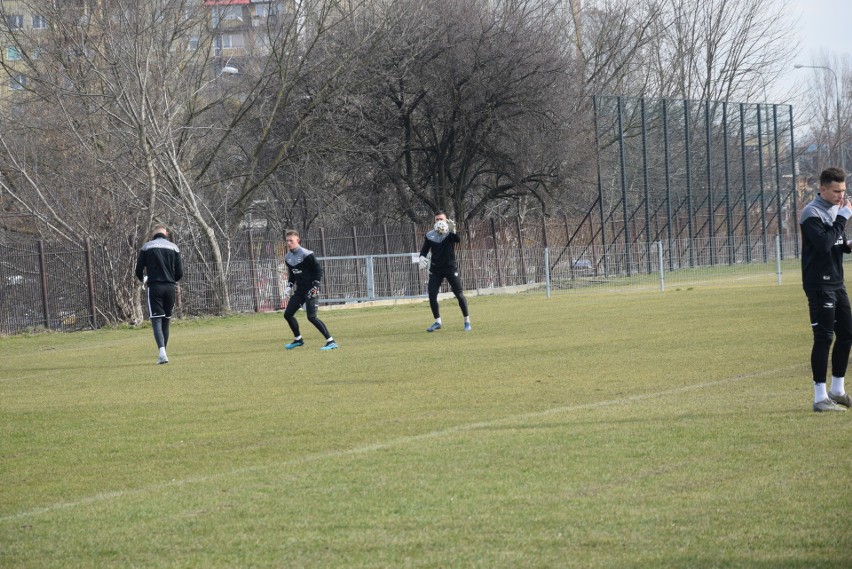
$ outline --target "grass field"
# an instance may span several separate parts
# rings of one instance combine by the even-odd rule
[[[804,295],[797,284],[778,286],[710,287],[639,293],[581,293],[470,298],[474,330],[464,334],[455,301],[442,301],[445,329],[426,334],[431,319],[426,304],[321,312],[341,349],[320,353],[321,337],[300,315],[307,346],[288,352],[281,347],[291,337],[280,313],[174,323],[167,366],[158,366],[150,328],[0,338],[0,567],[252,567],[705,568],[852,568],[852,413],[816,414],[811,411],[810,339]]]

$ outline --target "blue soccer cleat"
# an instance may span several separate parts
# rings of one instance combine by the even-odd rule
[[[442,324],[435,322],[425,331],[429,332],[433,332],[438,330],[442,328]]]
[[[304,341],[301,339],[297,339],[299,340],[294,340],[294,341],[285,345],[285,349],[290,350],[304,345]]]
[[[465,322],[467,323],[464,323],[464,331],[471,331],[471,325],[469,322]]]
[[[330,341],[320,348],[320,350],[330,350],[337,349],[339,346],[334,341]]]

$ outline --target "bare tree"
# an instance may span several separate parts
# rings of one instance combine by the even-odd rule
[[[793,38],[793,22],[789,14],[787,0],[663,0],[661,13],[653,23],[654,47],[648,58],[658,91],[648,94],[696,100],[733,101],[753,96],[755,86],[771,84],[785,68],[798,47]]]
[[[808,65],[802,65],[803,71],[809,71],[800,91],[804,103],[799,113],[798,122],[806,126],[804,150],[810,147],[813,151],[808,153],[812,159],[802,164],[804,171],[815,176],[822,169],[830,165],[848,168],[852,167],[852,159],[849,155],[848,148],[852,132],[852,100],[844,94],[849,92],[849,87],[852,83],[852,58],[848,55],[833,55],[824,51],[817,54],[814,60]]]
[[[659,0],[641,0],[637,1],[611,0],[581,4],[579,0],[574,0],[572,4],[571,37],[576,46],[578,80],[586,85],[586,95],[642,95],[653,89],[651,72],[645,54],[652,50],[656,39],[654,27],[660,17],[662,9]]]
[[[385,202],[411,220],[421,220],[425,212],[444,209],[461,218],[479,215],[491,204],[521,196],[533,196],[542,203],[559,188],[565,155],[566,119],[572,85],[569,79],[570,46],[565,44],[562,23],[548,3],[528,1],[487,2],[483,0],[375,3],[347,32],[336,36],[343,50],[356,41],[365,27],[375,31],[378,39],[359,55],[356,67],[362,81],[346,92],[337,108],[347,111],[346,117],[336,116],[342,139],[354,144],[351,156],[371,163],[377,190],[383,193]]]
[[[104,0],[76,4],[34,0],[24,3],[28,12],[40,15],[47,24],[44,29],[21,29],[9,25],[1,33],[16,41],[21,60],[4,63],[7,76],[20,79],[20,97],[4,110],[0,139],[0,168],[3,174],[2,201],[33,215],[45,232],[70,240],[89,235],[124,244],[115,265],[128,264],[153,219],[176,225],[177,235],[213,268],[210,278],[217,312],[229,312],[226,242],[239,227],[255,194],[292,155],[294,146],[316,108],[333,88],[334,74],[327,75],[328,84],[316,84],[315,99],[306,105],[300,89],[314,62],[337,54],[315,54],[318,39],[350,11],[349,2],[310,0],[286,4],[290,10],[269,18],[255,48],[244,51],[242,70],[223,60],[216,42],[221,30],[210,26],[210,9],[196,0]],[[287,138],[274,138],[280,116],[290,125]],[[36,126],[16,121],[15,112],[38,117]],[[103,216],[107,198],[114,200],[114,220]]]

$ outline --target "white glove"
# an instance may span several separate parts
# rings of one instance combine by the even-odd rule
[[[449,234],[450,233],[456,233],[456,223],[451,219],[447,219],[446,221],[448,225]]]
[[[428,267],[429,261],[427,257],[421,256],[419,258],[419,265],[420,269],[425,269]]]
[[[143,276],[142,286],[143,290],[147,288],[147,286],[148,276],[146,275]]]
[[[847,220],[851,218],[852,216],[852,210],[848,207],[844,207],[839,209],[837,215],[846,218]]]
[[[283,292],[283,295],[285,299],[289,299],[292,295],[293,289],[293,283],[288,282]]]

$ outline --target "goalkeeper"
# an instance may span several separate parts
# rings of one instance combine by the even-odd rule
[[[289,350],[305,345],[301,335],[298,322],[295,315],[301,306],[305,306],[308,320],[319,330],[326,340],[320,350],[332,350],[338,347],[324,323],[317,317],[319,289],[323,275],[323,270],[312,251],[301,247],[299,233],[294,230],[287,230],[285,234],[285,242],[288,249],[285,259],[288,274],[286,287],[284,293],[284,316],[294,335],[294,340],[284,346]]]
[[[460,238],[456,231],[455,223],[447,218],[446,212],[438,212],[435,216],[435,224],[433,229],[427,232],[419,257],[420,267],[424,269],[429,267],[428,292],[430,307],[435,321],[426,331],[433,332],[442,328],[438,299],[438,293],[443,280],[447,280],[457,300],[464,319],[464,331],[471,331],[471,326],[467,302],[463,292],[455,255],[455,244],[460,243]],[[431,252],[431,263],[426,256]]]

